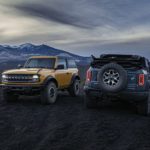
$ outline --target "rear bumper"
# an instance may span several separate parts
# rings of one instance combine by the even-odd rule
[[[15,92],[15,94],[32,94],[40,92],[44,86],[45,85],[12,85],[0,84],[0,88],[5,91],[10,92]]]
[[[105,93],[97,89],[94,89],[87,86],[84,86],[84,89],[85,93],[91,95],[89,96],[102,97],[100,96],[105,95],[111,97],[116,97],[126,100],[131,100],[136,101],[143,100],[147,98],[148,98],[149,93],[148,91],[140,92],[124,91],[116,93]]]

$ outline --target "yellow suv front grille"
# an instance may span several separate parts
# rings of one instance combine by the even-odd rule
[[[33,75],[26,75],[22,74],[20,75],[8,75],[7,80],[9,82],[22,82],[20,83],[25,82],[32,82],[33,81],[33,77],[32,79]]]

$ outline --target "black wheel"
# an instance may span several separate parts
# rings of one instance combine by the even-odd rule
[[[122,90],[126,87],[127,83],[127,73],[125,69],[121,66],[117,64],[113,63],[109,63],[109,64],[104,65],[101,69],[98,74],[98,80],[100,83],[100,87],[102,91],[107,92],[118,92]]]
[[[76,79],[75,79],[73,83],[69,88],[68,91],[70,95],[74,97],[79,96],[80,90],[80,81]]]
[[[146,116],[150,114],[150,92],[149,95],[147,99],[142,101],[141,99],[141,101],[137,103],[137,112],[138,114],[145,115]]]
[[[2,94],[3,100],[7,102],[16,102],[18,100],[19,96],[11,93],[4,90],[3,89]]]
[[[86,93],[85,92],[84,99],[84,104],[86,108],[90,108],[90,109],[98,107],[97,106],[97,102],[98,104],[97,98],[90,95]]]
[[[54,82],[50,82],[45,88],[42,92],[41,95],[41,103],[44,104],[52,104],[56,102],[57,96],[57,87],[55,83]]]

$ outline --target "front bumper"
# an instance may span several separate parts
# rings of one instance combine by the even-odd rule
[[[143,100],[147,98],[148,98],[149,94],[149,92],[147,91],[138,92],[132,91],[123,91],[116,93],[110,93],[102,92],[101,90],[93,88],[86,86],[84,86],[84,89],[85,93],[91,96],[99,97],[104,96],[113,97],[111,98],[115,97],[120,98],[125,100],[129,100],[138,101]]]
[[[15,92],[17,94],[31,94],[36,93],[41,91],[44,86],[45,85],[14,85],[0,84],[0,88],[5,91],[10,92]]]

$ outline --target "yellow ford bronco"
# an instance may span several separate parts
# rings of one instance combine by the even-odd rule
[[[28,59],[24,66],[19,65],[17,69],[13,70],[9,70],[2,73],[2,85],[1,83],[3,99],[9,102],[12,101],[16,101],[19,97],[19,95],[40,95],[41,97],[41,103],[46,104],[51,104],[56,102],[58,90],[68,90],[71,96],[78,96],[79,92],[80,78],[79,76],[77,67],[75,62],[73,58],[69,57],[57,56],[35,56]]]

